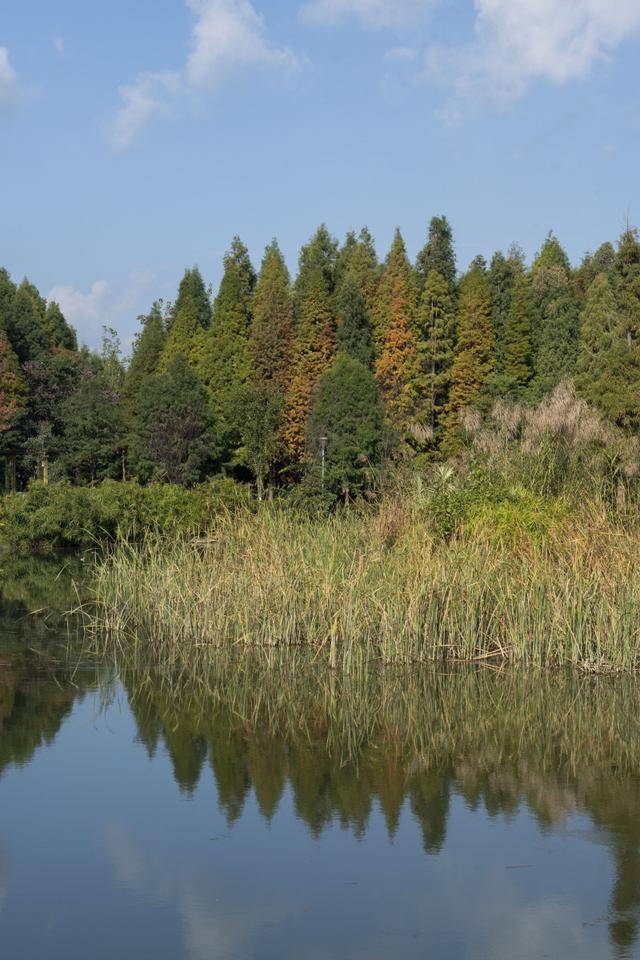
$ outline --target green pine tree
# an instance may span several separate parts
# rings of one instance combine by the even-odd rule
[[[386,332],[390,321],[392,301],[397,279],[401,282],[403,290],[403,296],[406,296],[409,311],[413,312],[416,305],[416,285],[414,272],[407,256],[406,247],[400,230],[396,229],[393,242],[386,260],[379,285],[375,311],[371,316],[375,355],[379,357],[383,348]]]
[[[354,232],[348,234],[345,243],[340,251],[336,268],[336,296],[340,296],[341,287],[348,277],[355,279],[358,285],[370,318],[374,315],[377,305],[378,291],[380,280],[380,269],[373,239],[368,229],[364,227],[357,238]]]
[[[336,268],[338,256],[338,244],[336,239],[332,237],[323,223],[308,243],[302,247],[300,254],[298,273],[294,286],[294,312],[297,323],[301,320],[304,302],[311,287],[316,285],[318,270],[322,277],[326,292],[329,297],[333,295],[336,283]]]
[[[636,350],[640,350],[640,242],[638,231],[633,229],[627,229],[619,240],[615,263],[615,272],[617,285],[618,297],[622,314],[624,334],[630,347]]]
[[[336,299],[338,349],[346,354],[359,360],[366,366],[371,367],[373,360],[373,347],[370,321],[365,301],[358,281],[354,272],[350,270],[341,283]]]
[[[160,301],[155,301],[148,315],[139,318],[143,327],[135,338],[132,355],[127,371],[125,381],[125,394],[129,404],[134,401],[144,380],[157,372],[166,341],[165,324]]]
[[[491,298],[488,280],[480,265],[474,265],[463,279],[460,286],[459,309],[457,328],[457,340],[451,372],[451,384],[446,413],[445,435],[443,439],[443,452],[449,454],[456,451],[460,442],[461,416],[466,409],[480,405],[485,395],[493,369],[495,338],[491,313]]]
[[[525,272],[521,270],[516,275],[510,300],[510,305],[504,326],[501,362],[502,367],[499,382],[499,395],[515,400],[521,399],[532,378],[533,371],[532,324],[533,311],[529,278]]]
[[[50,302],[47,306],[44,318],[43,325],[46,337],[50,346],[53,348],[65,349],[75,351],[79,348],[75,331],[67,322],[58,304],[54,302]]]
[[[431,271],[436,271],[445,279],[450,293],[454,292],[456,284],[456,262],[451,227],[445,215],[440,217],[433,217],[430,223],[427,242],[418,255],[416,263],[416,272],[418,280],[419,292],[421,293]]]
[[[252,317],[250,333],[250,351],[253,381],[257,384],[272,385],[283,395],[287,385],[290,367],[294,332],[293,315],[293,300],[289,272],[275,239],[266,249],[251,305]]]
[[[532,273],[535,323],[532,339],[535,351],[534,374],[530,387],[531,398],[536,402],[552,391],[562,380],[573,376],[578,348],[579,322],[579,302],[574,292],[570,277],[563,266],[551,266]],[[535,336],[537,329],[537,344]]]
[[[622,426],[633,426],[637,423],[640,410],[640,372],[637,356],[625,337],[623,319],[610,278],[606,273],[601,273],[595,279],[588,290],[586,303],[582,315],[575,381],[577,393],[590,403],[597,407],[612,421]]]
[[[178,296],[168,318],[168,328],[170,329],[177,317],[188,308],[189,312],[193,314],[202,328],[207,329],[211,322],[211,306],[209,294],[205,286],[202,276],[198,267],[186,269],[179,286]]]
[[[44,320],[39,304],[34,295],[32,285],[25,279],[16,290],[11,313],[7,317],[8,323],[6,331],[13,348],[21,364],[36,359],[48,350],[48,344],[44,326]]]
[[[431,270],[427,276],[417,314],[418,334],[417,347],[420,371],[419,386],[423,404],[422,418],[435,435],[448,399],[455,338],[455,309],[449,283],[437,270]]]
[[[158,372],[163,373],[169,369],[177,357],[182,356],[193,369],[200,369],[203,359],[205,344],[205,332],[200,322],[196,306],[193,302],[187,300],[185,304],[173,318],[158,364]]]

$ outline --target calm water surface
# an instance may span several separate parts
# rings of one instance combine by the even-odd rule
[[[319,958],[432,958],[436,960],[640,957],[640,735],[640,687],[629,679],[527,676],[484,669],[445,674],[432,671],[409,678],[382,673],[347,681],[303,661],[267,663],[259,658],[223,666],[211,677],[182,683],[132,664],[115,666],[64,656],[64,628],[53,612],[28,614],[51,605],[68,606],[72,602],[67,573],[55,580],[51,567],[4,565],[0,626],[0,945],[6,960],[136,958],[208,960],[212,958]]]

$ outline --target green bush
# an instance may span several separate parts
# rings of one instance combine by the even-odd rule
[[[228,479],[214,479],[191,490],[168,484],[157,484],[144,487],[135,482],[119,482],[108,479],[93,487],[75,487],[65,481],[46,485],[35,481],[25,491],[0,497],[0,545],[8,551],[48,553],[58,550],[85,548],[120,537],[135,539],[150,529],[164,533],[199,532],[209,528],[217,513],[249,506],[250,498],[245,488]]]

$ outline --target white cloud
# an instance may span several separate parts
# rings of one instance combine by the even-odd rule
[[[112,128],[111,139],[114,146],[120,148],[129,146],[140,130],[153,115],[168,112],[179,97],[191,94],[201,89],[213,89],[234,70],[244,66],[255,65],[274,67],[295,68],[300,64],[291,49],[275,47],[269,42],[264,21],[249,0],[185,0],[195,17],[191,41],[191,49],[184,69],[140,73],[133,83],[119,87],[122,104]]]
[[[19,91],[17,77],[10,61],[8,50],[4,47],[0,47],[0,105],[5,104],[9,104],[17,98]]]
[[[100,343],[103,326],[107,326],[119,329],[133,327],[135,318],[139,312],[147,307],[157,278],[153,271],[146,269],[135,269],[130,273],[124,286],[117,290],[105,280],[96,280],[86,293],[71,285],[62,285],[54,286],[47,295],[47,300],[57,302],[66,318],[77,330],[81,340],[95,347]]]
[[[171,98],[182,90],[182,82],[179,74],[172,71],[140,74],[133,84],[119,86],[122,104],[112,128],[111,135],[112,144],[117,148],[124,148],[130,145],[146,122],[155,114],[169,112]]]
[[[414,61],[419,54],[415,48],[403,46],[399,46],[388,50],[385,55],[385,60],[390,62],[405,63]]]
[[[373,28],[399,27],[415,19],[433,5],[431,0],[308,0],[303,5],[300,12],[302,19],[310,23],[331,25],[347,17],[355,17],[365,26]]]
[[[479,92],[500,99],[511,99],[522,94],[532,81],[543,80],[559,84],[585,76],[597,61],[606,57],[625,39],[640,29],[640,3],[636,0],[475,0],[475,39],[468,47],[450,48],[432,48],[428,56],[430,72],[455,85],[460,97]]]
[[[53,45],[55,50],[60,56],[64,56],[65,50],[65,45],[63,37],[59,35],[55,35],[52,39]]]

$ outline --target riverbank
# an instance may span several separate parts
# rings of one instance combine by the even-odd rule
[[[635,671],[640,665],[640,585],[637,575],[640,527],[632,517],[623,522],[594,502],[571,506],[560,498],[537,498],[518,490],[502,500],[478,497],[461,507],[452,500],[434,503],[431,491],[391,497],[375,509],[316,518],[267,506],[256,513],[220,514],[206,537],[172,539],[150,537],[140,545],[121,543],[96,565],[91,626],[115,645],[137,645],[162,664],[197,671],[221,648],[244,646],[309,646],[328,655],[332,667],[348,672],[364,660],[385,663],[505,661],[538,667],[572,665],[588,671],[616,670]]]

